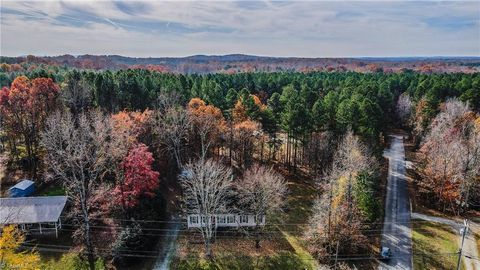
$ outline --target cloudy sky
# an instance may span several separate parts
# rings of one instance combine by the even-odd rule
[[[480,56],[480,2],[400,1],[291,1],[287,2],[271,1],[120,1],[18,1],[1,0],[0,5],[1,9],[0,36],[1,41],[0,54],[10,56],[31,54],[38,55],[81,54],[116,54],[141,57],[150,56],[184,56],[198,54],[222,54],[239,53],[272,56],[328,57],[369,56]]]

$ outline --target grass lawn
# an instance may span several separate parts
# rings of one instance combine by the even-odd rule
[[[59,259],[46,259],[42,257],[41,264],[41,269],[48,270],[61,270],[68,269],[85,270],[89,270],[88,262],[79,258],[78,254],[71,252],[63,254]],[[95,270],[102,270],[106,269],[103,260],[97,258],[95,265]]]
[[[455,269],[458,257],[455,253],[458,252],[458,237],[450,226],[431,222],[418,222],[413,228],[413,259],[414,269]]]
[[[298,238],[286,232],[282,232],[285,238],[289,243],[294,250],[296,255],[303,263],[305,268],[304,269],[314,270],[319,268],[319,266],[317,262],[311,255],[308,251],[304,249],[300,242]]]
[[[50,185],[50,186],[40,191],[38,195],[41,196],[59,196],[64,195],[66,194],[65,190],[62,186]]]
[[[289,196],[288,194],[286,211],[279,222],[283,221],[284,225],[280,225],[279,229],[286,240],[295,253],[305,264],[305,269],[318,269],[318,263],[304,247],[301,239],[305,230],[306,224],[311,214],[311,209],[314,201],[318,193],[317,189],[310,179],[302,177],[294,177],[288,177]]]

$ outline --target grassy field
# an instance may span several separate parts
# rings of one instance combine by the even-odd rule
[[[417,222],[413,228],[413,259],[414,269],[455,269],[458,256],[455,254],[458,250],[458,237],[455,233],[449,226],[432,222]]]

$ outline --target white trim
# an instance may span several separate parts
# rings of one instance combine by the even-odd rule
[[[210,216],[212,224],[217,227],[231,227],[235,228],[240,227],[252,227],[257,226],[254,215],[246,214],[240,215],[242,214],[218,214]],[[202,227],[206,225],[206,219],[207,217],[196,214],[191,214],[186,216],[187,222],[187,228],[198,228]],[[262,226],[265,225],[265,218],[266,217],[262,216],[262,220],[258,225]]]

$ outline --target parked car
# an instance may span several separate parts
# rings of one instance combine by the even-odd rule
[[[391,256],[392,258],[392,253],[390,249],[390,248],[382,246],[380,252],[380,259],[383,260],[390,260]]]

